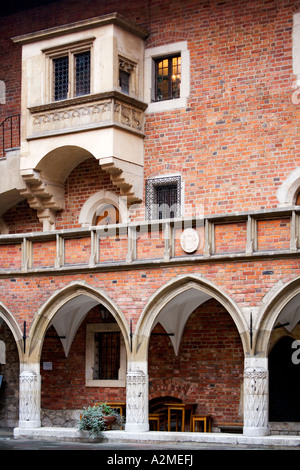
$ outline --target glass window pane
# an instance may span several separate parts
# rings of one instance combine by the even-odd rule
[[[180,93],[181,73],[181,57],[174,57],[172,60],[172,98],[178,98],[180,97]]]
[[[170,99],[179,98],[180,96],[181,70],[181,56],[175,56],[157,60],[156,65],[156,101],[166,100]]]
[[[83,53],[77,54],[75,56],[75,96],[85,95],[90,93],[90,52],[88,51]]]
[[[129,94],[129,86],[130,74],[122,70],[119,70],[119,85],[121,89],[122,93]]]
[[[68,88],[69,72],[69,60],[68,56],[64,56],[66,57],[62,57],[54,59],[54,100],[57,101],[69,98],[68,97]]]

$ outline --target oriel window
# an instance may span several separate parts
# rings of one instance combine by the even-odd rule
[[[162,58],[155,60],[156,81],[155,100],[160,101],[173,99],[180,98],[181,70],[181,56],[179,55],[170,57]]]

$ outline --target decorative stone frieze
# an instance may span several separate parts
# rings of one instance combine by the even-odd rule
[[[66,132],[73,132],[77,130],[91,129],[99,126],[118,125],[125,126],[134,131],[139,133],[143,133],[144,127],[144,104],[126,97],[122,100],[121,94],[112,92],[81,98],[73,99],[51,104],[30,108],[31,116],[31,135],[27,138],[31,139],[44,136],[48,134],[60,134]]]

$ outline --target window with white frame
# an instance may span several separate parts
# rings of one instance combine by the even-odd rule
[[[190,91],[190,58],[186,40],[177,43],[151,48],[145,50],[145,100],[148,104],[147,113],[157,112],[186,107]]]
[[[164,177],[149,179],[146,182],[146,204],[147,218],[151,220],[155,220],[181,217],[181,176],[170,176],[168,177]]]

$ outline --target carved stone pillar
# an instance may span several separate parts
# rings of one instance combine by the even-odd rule
[[[20,377],[20,387],[19,410],[19,428],[36,428],[41,426],[40,415],[40,404],[41,386],[40,375],[32,371],[26,370],[21,372]]]
[[[148,376],[142,371],[132,371],[127,373],[126,394],[126,422],[125,431],[132,432],[142,432],[149,431],[148,410]]]
[[[252,367],[246,367],[244,371],[244,427],[243,434],[249,436],[261,436],[269,434],[268,421],[268,371],[266,367],[252,364]]]

